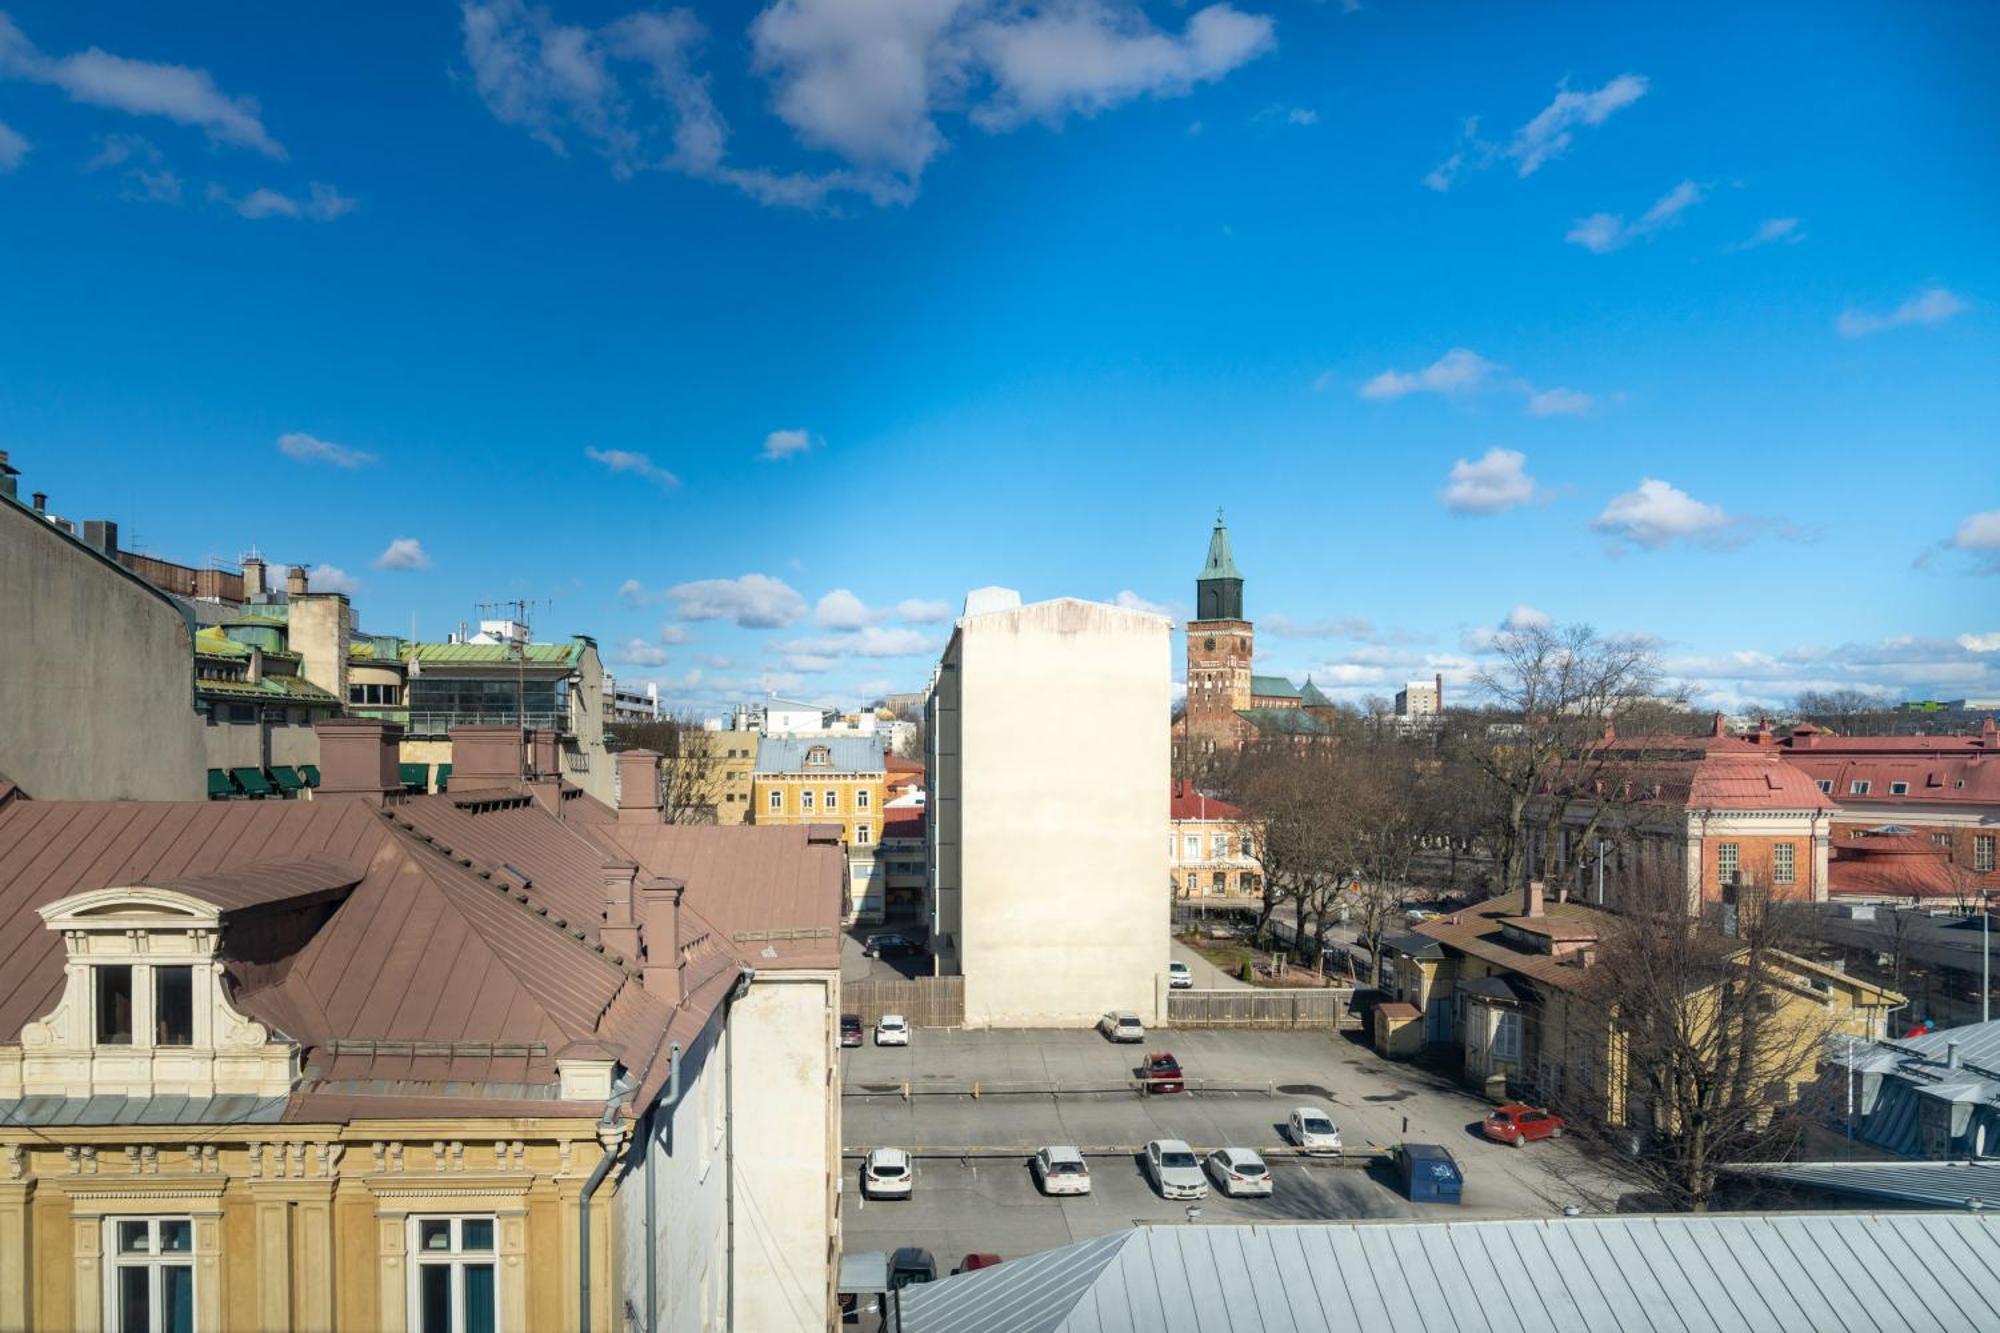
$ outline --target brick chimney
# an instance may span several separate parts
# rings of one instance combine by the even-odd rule
[[[1538,918],[1544,916],[1545,896],[1545,883],[1538,879],[1532,879],[1527,883],[1523,896],[1523,908],[1521,916],[1531,918]]]
[[[398,724],[360,717],[334,717],[320,722],[314,727],[318,738],[321,781],[315,797],[356,796],[381,805],[387,795],[400,791],[399,748],[404,729]]]
[[[289,570],[287,576],[287,590],[288,596],[303,596],[309,592],[307,571],[301,566],[292,566]]]
[[[619,752],[616,757],[618,784],[618,823],[657,824],[662,822],[659,768],[661,754],[644,748]]]
[[[519,728],[511,725],[457,726],[450,730],[453,769],[451,783],[452,792],[519,786],[522,770],[522,736]]]
[[[560,776],[560,754],[559,733],[553,729],[539,728],[530,731],[528,739],[528,750],[531,774],[539,777]]]
[[[670,1005],[678,1005],[684,997],[681,946],[682,937],[681,904],[685,889],[684,881],[654,877],[639,889],[640,930],[643,949],[643,983],[647,991]]]
[[[628,964],[639,964],[641,935],[635,899],[638,864],[630,860],[614,858],[602,862],[603,892],[601,939],[607,951],[621,955]]]

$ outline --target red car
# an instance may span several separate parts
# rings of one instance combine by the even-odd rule
[[[1519,1103],[1509,1103],[1496,1108],[1482,1124],[1484,1134],[1495,1141],[1521,1147],[1531,1141],[1559,1137],[1564,1133],[1564,1123],[1561,1118],[1541,1108],[1535,1108]]]
[[[978,1252],[965,1255],[960,1265],[952,1270],[953,1275],[975,1271],[997,1265],[1002,1261],[999,1255],[988,1252]]]
[[[1158,1094],[1185,1092],[1185,1084],[1181,1067],[1174,1056],[1166,1051],[1149,1054],[1146,1065],[1140,1070],[1145,1091]]]
[[[864,1043],[862,1022],[858,1014],[842,1014],[840,1018],[839,1043],[840,1047],[859,1047]]]

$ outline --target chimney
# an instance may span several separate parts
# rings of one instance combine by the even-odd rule
[[[449,731],[452,748],[452,792],[519,786],[522,775],[522,734],[517,727],[511,725],[456,726]]]
[[[685,889],[684,881],[655,877],[642,886],[639,893],[643,952],[643,983],[646,990],[669,1005],[678,1005],[683,997],[681,904]]]
[[[1952,1040],[1947,1043],[1945,1063],[1947,1069],[1958,1070],[1961,1066],[1960,1041]]]
[[[397,724],[359,717],[335,717],[316,723],[321,781],[315,797],[357,796],[380,806],[388,794],[400,792],[399,749],[404,729]]]
[[[117,560],[119,544],[117,523],[107,520],[85,520],[83,527],[83,539],[86,545],[112,560]]]
[[[265,663],[262,649],[252,644],[245,676],[245,680],[250,683],[258,683],[263,680],[265,672]]]
[[[1713,714],[1711,736],[1715,738],[1722,738],[1728,735],[1723,713],[1718,710]]]
[[[1434,682],[1436,711],[1441,714],[1444,710],[1444,699],[1442,687],[1442,675],[1440,671],[1434,675]]]
[[[259,556],[253,555],[245,558],[242,563],[243,594],[246,601],[254,601],[267,593],[267,563]]]
[[[1775,738],[1770,727],[1768,717],[1760,717],[1758,725],[1752,739],[1754,743],[1760,747],[1772,747],[1775,743]]]
[[[290,567],[287,576],[287,590],[288,596],[302,596],[308,593],[308,578],[306,570],[301,566],[295,566]]]
[[[658,824],[662,822],[662,810],[659,770],[661,755],[657,752],[645,749],[621,751],[616,757],[618,786],[618,822],[629,824]]]
[[[531,731],[528,736],[529,770],[532,775],[540,777],[560,776],[560,749],[558,732],[549,728],[539,728]]]
[[[37,514],[46,514],[48,496],[45,492],[34,492],[31,496],[32,507]]]
[[[1544,882],[1538,879],[1532,879],[1527,883],[1523,896],[1523,917],[1538,918],[1544,916],[1545,892]]]
[[[602,924],[600,938],[607,951],[621,955],[628,964],[638,965],[640,958],[640,929],[636,915],[635,888],[639,867],[635,861],[613,858],[602,862],[603,888]]]

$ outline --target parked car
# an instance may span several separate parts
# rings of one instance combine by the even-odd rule
[[[995,1266],[1002,1262],[1001,1256],[987,1252],[977,1252],[965,1255],[960,1264],[951,1271],[953,1276]]]
[[[1532,1107],[1521,1103],[1508,1103],[1496,1108],[1482,1124],[1485,1136],[1498,1142],[1524,1147],[1530,1141],[1561,1137],[1565,1129],[1564,1120],[1544,1109]]]
[[[1145,1038],[1145,1030],[1139,1017],[1132,1013],[1108,1012],[1102,1016],[1098,1025],[1100,1032],[1111,1042],[1142,1042]]]
[[[1188,964],[1178,960],[1173,960],[1168,963],[1169,983],[1171,989],[1188,989],[1194,987],[1194,977]]]
[[[928,1283],[935,1280],[937,1273],[935,1261],[929,1251],[916,1247],[903,1247],[894,1251],[890,1264],[889,1283],[892,1291],[913,1285]]]
[[[910,936],[896,932],[882,932],[868,937],[864,943],[864,955],[882,958],[913,955],[923,952],[921,944]]]
[[[906,1046],[910,1044],[910,1029],[904,1016],[897,1014],[885,1014],[879,1021],[875,1030],[875,1043],[878,1047],[891,1045]]]
[[[864,1039],[863,1025],[859,1014],[842,1014],[840,1018],[839,1043],[841,1047],[858,1047],[863,1045]]]
[[[914,1164],[908,1153],[898,1148],[878,1148],[870,1152],[864,1163],[862,1174],[862,1191],[864,1198],[912,1198],[914,1189]]]
[[[1078,1149],[1072,1146],[1048,1146],[1040,1149],[1031,1159],[1031,1172],[1040,1191],[1045,1195],[1088,1195],[1091,1191],[1091,1181],[1087,1165]]]
[[[1406,1196],[1413,1202],[1461,1203],[1464,1179],[1462,1170],[1451,1153],[1440,1144],[1404,1143],[1395,1150],[1395,1164]]]
[[[1163,1198],[1171,1200],[1205,1198],[1209,1188],[1197,1159],[1187,1142],[1175,1139],[1155,1139],[1146,1144],[1144,1155],[1147,1172],[1153,1184]]]
[[[1224,1195],[1232,1197],[1268,1197],[1273,1191],[1273,1177],[1258,1152],[1247,1148],[1225,1147],[1212,1152],[1206,1160],[1209,1172]]]
[[[1342,1143],[1338,1127],[1329,1113],[1312,1105],[1293,1108],[1288,1119],[1288,1133],[1293,1144],[1300,1152],[1318,1155],[1339,1155],[1342,1151]]]
[[[1410,908],[1405,913],[1406,920],[1413,925],[1437,919],[1441,915],[1437,911],[1425,908]]]
[[[1183,1072],[1176,1058],[1169,1052],[1154,1052],[1149,1055],[1146,1063],[1139,1072],[1145,1092],[1156,1094],[1179,1093],[1185,1091],[1185,1082]]]

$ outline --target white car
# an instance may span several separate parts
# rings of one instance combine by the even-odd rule
[[[1342,1151],[1342,1143],[1338,1127],[1329,1113],[1314,1106],[1303,1106],[1292,1109],[1288,1122],[1289,1136],[1294,1146],[1303,1153],[1314,1154],[1339,1155]]]
[[[1031,1171],[1041,1192],[1046,1195],[1088,1195],[1091,1191],[1091,1182],[1087,1166],[1079,1150],[1072,1146],[1048,1146],[1040,1149],[1031,1160]]]
[[[1224,1195],[1232,1197],[1262,1197],[1272,1195],[1273,1177],[1259,1154],[1247,1148],[1226,1147],[1212,1152],[1206,1160],[1209,1172]]]
[[[1110,1042],[1143,1042],[1146,1034],[1140,1018],[1135,1014],[1127,1012],[1108,1012],[1102,1016],[1098,1025],[1099,1030]]]
[[[1147,1172],[1161,1196],[1169,1200],[1206,1198],[1208,1185],[1194,1152],[1185,1141],[1170,1139],[1157,1139],[1148,1142],[1144,1153]]]
[[[861,1186],[864,1198],[912,1198],[914,1186],[914,1164],[908,1153],[897,1148],[879,1148],[870,1152],[863,1165]]]
[[[874,1037],[876,1046],[906,1046],[910,1044],[910,1029],[904,1016],[897,1014],[885,1014],[876,1025]]]
[[[1173,959],[1168,966],[1170,989],[1188,989],[1194,987],[1194,977],[1187,963]]]

